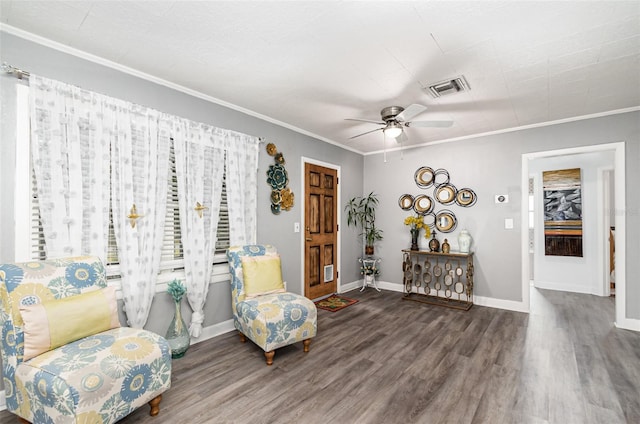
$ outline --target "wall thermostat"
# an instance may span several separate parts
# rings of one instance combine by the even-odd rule
[[[508,203],[509,201],[509,196],[507,195],[495,195],[495,203]]]

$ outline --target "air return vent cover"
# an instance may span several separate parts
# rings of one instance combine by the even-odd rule
[[[429,85],[425,90],[429,92],[432,97],[436,98],[452,94],[463,91],[467,91],[471,89],[464,76],[461,75],[455,78],[442,81]]]

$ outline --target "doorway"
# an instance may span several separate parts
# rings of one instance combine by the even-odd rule
[[[311,299],[317,299],[336,293],[338,286],[338,208],[338,169],[304,160],[304,217],[303,236],[305,296]]]
[[[521,182],[522,192],[522,205],[528,204],[529,162],[534,159],[593,152],[613,151],[615,157],[614,162],[614,211],[625,211],[625,142],[617,142],[616,143],[604,144],[524,154],[522,156],[522,178]],[[634,329],[634,322],[626,317],[625,267],[621,264],[626,263],[625,241],[626,231],[625,214],[616,214],[616,261],[618,265],[616,272],[615,325],[620,328]],[[529,279],[530,275],[529,248],[529,239],[528,228],[523,225],[521,234],[522,294],[523,310],[530,311]],[[528,222],[528,208],[522,206],[522,222]]]

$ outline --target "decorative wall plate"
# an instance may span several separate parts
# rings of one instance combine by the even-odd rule
[[[271,199],[271,203],[274,204],[280,204],[282,199],[281,196],[280,190],[272,190],[270,197]]]
[[[294,203],[294,194],[290,189],[288,186],[280,191],[281,199],[281,201],[280,205],[281,209],[288,211],[293,207]]]
[[[472,189],[468,188],[465,188],[458,190],[455,200],[458,205],[464,207],[469,207],[474,205],[477,201],[477,197],[475,193]]]
[[[430,197],[426,195],[420,195],[415,198],[413,204],[413,208],[415,212],[419,215],[423,215],[427,214],[433,210],[434,203]]]
[[[436,186],[444,184],[448,184],[450,180],[450,177],[448,171],[444,169],[441,168],[434,171],[433,184],[437,185]]]
[[[434,196],[436,200],[440,203],[444,205],[448,205],[452,203],[456,200],[456,196],[457,192],[456,188],[451,184],[445,183],[447,184],[442,184],[437,186],[434,192]]]
[[[404,210],[411,210],[413,206],[414,202],[414,198],[412,195],[408,194],[404,194],[402,195],[401,195],[398,201],[400,208]]]
[[[273,190],[279,190],[285,188],[288,184],[288,175],[286,170],[283,165],[278,164],[274,164],[269,166],[267,173],[267,183],[270,184]]]
[[[266,149],[267,153],[271,156],[273,156],[277,153],[277,149],[274,143],[269,143],[266,145]]]
[[[435,175],[433,169],[429,167],[422,167],[415,171],[414,179],[418,187],[427,188],[433,185]]]
[[[425,225],[429,227],[432,232],[436,229],[436,215],[432,212],[430,212],[423,215],[423,221]]]
[[[436,214],[435,219],[435,225],[437,230],[443,233],[450,233],[456,228],[457,224],[457,219],[455,215],[451,211],[447,210],[442,210]]]

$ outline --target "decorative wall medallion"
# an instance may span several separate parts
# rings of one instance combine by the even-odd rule
[[[406,210],[411,210],[413,206],[414,201],[414,197],[412,195],[408,194],[404,194],[399,198],[398,202],[401,209]]]
[[[274,164],[269,166],[267,173],[267,182],[271,187],[272,191],[270,196],[272,213],[279,214],[283,210],[288,211],[294,206],[294,193],[287,187],[289,181],[287,172],[284,166],[285,162],[283,154],[278,151],[274,143],[267,143],[266,150],[269,155],[274,157]]]
[[[468,188],[464,188],[459,190],[458,191],[455,201],[460,206],[465,207],[469,207],[475,204],[477,200],[477,196],[474,191]]]
[[[401,209],[406,210],[413,209],[415,213],[422,216],[424,224],[429,227],[432,233],[437,230],[442,233],[449,233],[454,231],[458,223],[455,214],[449,210],[433,211],[438,204],[445,205],[455,204],[461,207],[472,207],[478,200],[476,193],[471,188],[463,188],[459,190],[450,182],[450,174],[446,169],[442,168],[433,169],[432,167],[422,166],[414,172],[414,181],[418,187],[423,189],[434,186],[433,196],[404,194],[400,196],[398,203]]]
[[[288,183],[288,175],[286,170],[283,165],[278,164],[274,164],[269,166],[267,173],[267,183],[271,185],[274,190],[280,190],[286,187]]]
[[[419,195],[414,199],[413,206],[414,211],[419,215],[424,215],[431,212],[433,210],[434,204],[432,200],[429,196],[425,195]]]
[[[433,169],[429,167],[422,167],[415,171],[414,178],[417,185],[422,188],[427,188],[433,185],[435,175]]]
[[[267,153],[271,156],[275,156],[276,152],[277,154],[277,149],[274,143],[268,143],[266,147],[266,149]]]
[[[452,211],[446,210],[442,210],[436,214],[435,224],[438,231],[445,233],[450,233],[456,228],[457,224],[457,220],[455,216]]]
[[[286,187],[280,191],[281,197],[281,204],[280,202],[281,209],[288,211],[293,207],[294,203],[294,195],[290,188]]]
[[[440,203],[444,205],[448,205],[454,202],[456,198],[457,191],[455,187],[451,184],[444,184],[438,185],[434,192],[434,196],[436,200]]]
[[[428,212],[430,213],[425,214],[423,218],[423,221],[425,225],[429,226],[430,229],[432,233],[436,228],[436,215],[432,212]]]
[[[434,171],[434,175],[433,182],[436,186],[444,184],[448,184],[450,180],[450,176],[447,170],[441,168]]]

